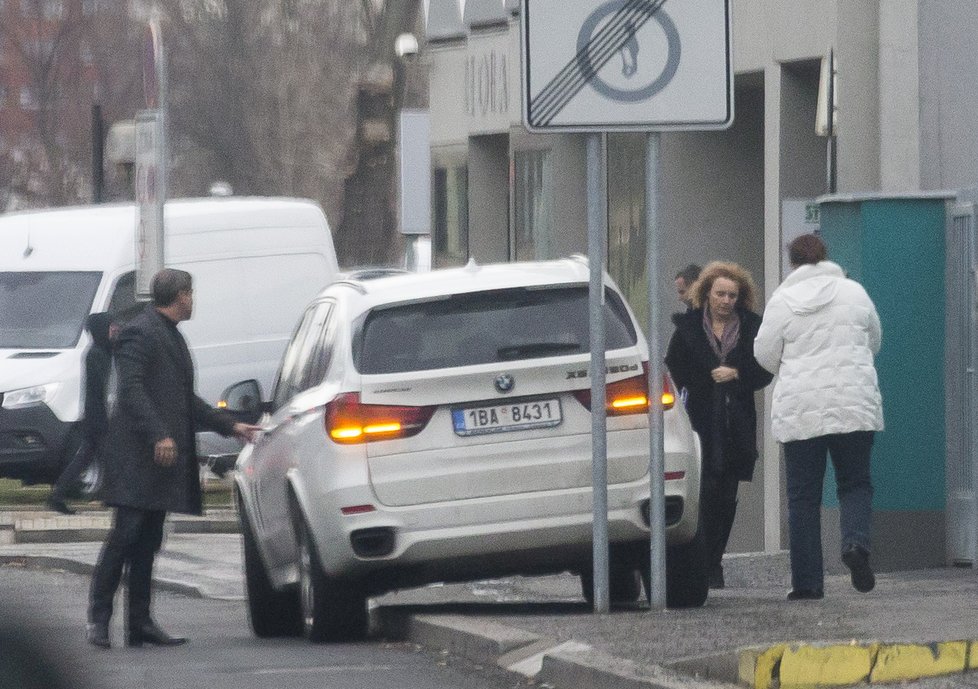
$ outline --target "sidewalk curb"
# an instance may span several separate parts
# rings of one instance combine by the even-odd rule
[[[0,555],[0,565],[10,565],[24,567],[31,566],[63,570],[75,574],[90,576],[95,566],[74,559],[40,554],[34,555]],[[179,581],[162,578],[154,576],[152,581],[154,589],[166,591],[196,598],[205,598],[202,588]]]
[[[494,623],[480,623],[459,615],[416,615],[389,607],[377,608],[377,620],[383,634],[391,638],[410,641],[431,648],[446,650],[476,663],[496,665],[515,674],[532,677],[539,683],[570,689],[715,689],[731,686],[725,683],[704,681],[655,665],[643,665],[604,653],[580,642],[559,642],[516,628]]]

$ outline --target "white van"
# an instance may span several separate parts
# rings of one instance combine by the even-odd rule
[[[0,214],[0,475],[30,482],[52,481],[79,445],[78,421],[83,410],[83,361],[90,339],[83,326],[88,313],[110,311],[122,321],[143,307],[134,299],[136,207],[129,203]],[[165,210],[165,264],[189,271],[194,277],[195,309],[193,319],[180,325],[196,361],[198,394],[214,404],[227,384],[253,377],[267,389],[273,384],[279,360],[305,305],[339,272],[331,235],[324,213],[315,202],[300,199],[231,197],[168,201]]]

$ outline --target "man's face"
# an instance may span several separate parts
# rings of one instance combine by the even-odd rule
[[[190,319],[193,311],[193,289],[178,291],[177,299],[175,303],[179,307],[178,312],[179,320],[181,321]]]
[[[682,277],[677,277],[675,280],[676,289],[679,300],[689,306],[689,301],[687,297],[687,293],[689,286]]]

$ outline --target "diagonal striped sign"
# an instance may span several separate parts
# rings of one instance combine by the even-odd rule
[[[720,129],[731,125],[733,118],[730,0],[524,0],[522,15],[523,99],[524,124],[530,131],[597,131],[683,129]]]

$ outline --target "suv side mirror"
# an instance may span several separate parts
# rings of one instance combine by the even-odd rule
[[[217,406],[231,415],[237,421],[248,423],[256,423],[265,411],[267,406],[262,402],[262,392],[261,387],[257,380],[251,379],[234,384],[227,388],[222,394]]]

